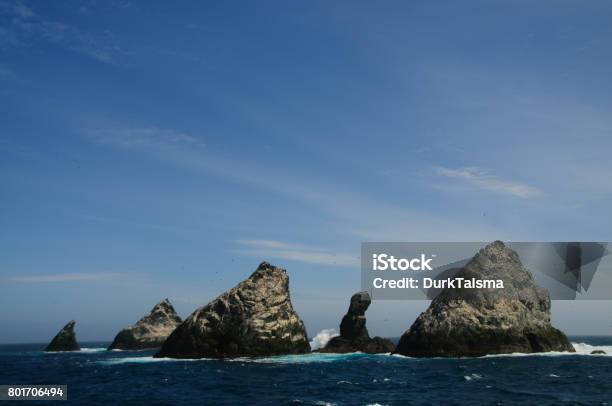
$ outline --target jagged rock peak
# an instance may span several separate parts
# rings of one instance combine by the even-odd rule
[[[74,329],[76,322],[73,320],[71,320],[60,330],[44,350],[48,352],[71,351],[79,351],[80,349],[79,345],[77,342],[75,333]]]
[[[445,288],[432,302],[427,310],[420,315],[401,338],[396,350],[400,354],[419,357],[438,356],[448,357],[463,356],[479,356],[490,354],[521,352],[528,353],[550,351],[574,351],[566,336],[560,331],[550,325],[550,299],[548,291],[537,286],[531,273],[524,268],[517,253],[500,241],[495,241],[482,249],[469,261],[467,265],[455,274],[454,278],[499,279],[503,281],[504,289]]]
[[[170,301],[166,298],[155,305],[151,311],[140,319],[136,324],[128,327],[120,331],[115,338],[109,349],[137,350],[151,348],[159,348],[170,334],[182,321],[180,317],[176,312]]]
[[[289,290],[289,279],[286,270],[263,261],[248,278],[206,305],[196,310],[169,336],[156,356],[183,358],[259,356],[302,353],[310,351],[306,331],[302,321],[292,307]]]
[[[146,315],[138,321],[138,323],[145,322],[155,323],[156,322],[172,322],[178,324],[182,321],[180,317],[177,313],[173,306],[170,302],[168,298],[166,298],[155,305],[148,315]]]

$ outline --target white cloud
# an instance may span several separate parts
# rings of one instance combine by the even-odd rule
[[[238,244],[248,247],[248,249],[240,250],[240,253],[262,257],[276,258],[308,263],[333,266],[346,267],[360,267],[360,262],[357,256],[344,253],[337,253],[332,251],[299,244],[291,244],[277,241],[265,240],[236,240]]]
[[[443,176],[449,178],[459,179],[471,185],[481,189],[522,198],[530,198],[538,196],[542,194],[540,190],[531,186],[515,182],[501,179],[489,174],[477,167],[467,167],[456,169],[450,169],[441,167],[437,167],[436,172],[439,176]]]
[[[111,280],[125,275],[121,273],[65,273],[63,274],[33,275],[8,277],[8,280],[13,282],[28,283],[47,283],[60,282],[83,281],[90,281]]]

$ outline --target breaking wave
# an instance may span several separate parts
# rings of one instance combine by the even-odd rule
[[[573,342],[572,344],[575,349],[577,354],[586,355],[591,355],[591,352],[597,350],[604,351],[608,356],[612,355],[612,345],[592,345],[582,342],[577,343]],[[599,354],[602,355],[604,354]]]
[[[310,346],[312,351],[325,347],[328,342],[334,337],[338,336],[340,334],[334,329],[324,329],[317,333],[316,335],[310,342]]]

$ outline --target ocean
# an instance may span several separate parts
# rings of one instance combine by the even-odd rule
[[[574,355],[555,353],[532,355],[516,354],[475,358],[435,359],[417,359],[391,355],[343,354],[317,354],[226,360],[173,360],[152,358],[153,351],[106,351],[107,342],[82,343],[83,351],[47,354],[41,351],[45,344],[0,345],[0,384],[67,384],[68,401],[57,404],[95,405],[126,404],[283,405],[391,405],[414,404],[517,404],[551,405],[566,404],[602,405],[612,404],[612,337],[570,337],[578,353]],[[603,349],[609,355],[587,355],[594,349]]]

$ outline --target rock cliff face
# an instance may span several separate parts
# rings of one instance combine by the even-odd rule
[[[365,312],[371,303],[371,299],[368,292],[360,292],[355,294],[351,298],[350,305],[347,313],[343,318],[340,325],[340,336],[332,338],[321,352],[341,353],[361,351],[368,353],[382,353],[391,352],[396,348],[390,340],[379,337],[370,338],[366,325]]]
[[[167,338],[182,321],[167,298],[154,306],[152,310],[135,324],[124,329],[119,332],[108,349],[138,350],[152,348],[159,348]]]
[[[310,351],[304,324],[293,309],[290,299],[289,288],[289,279],[285,270],[271,265],[263,261],[251,276],[205,306],[194,311],[168,338],[155,356],[160,357],[186,358],[260,356],[305,353]]]
[[[57,334],[47,346],[44,351],[48,352],[71,351],[79,351],[80,348],[76,340],[76,336],[74,330],[75,322],[76,321],[72,320],[64,326]]]
[[[503,280],[504,289],[486,289],[446,288],[434,299],[427,310],[420,315],[410,328],[401,338],[396,350],[400,354],[417,357],[451,357],[520,352],[527,353],[553,351],[574,351],[566,336],[550,325],[550,299],[547,291],[537,286],[531,274],[523,267],[517,254],[498,240],[482,249],[454,277]]]

